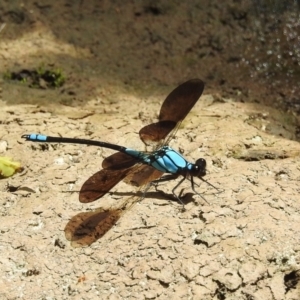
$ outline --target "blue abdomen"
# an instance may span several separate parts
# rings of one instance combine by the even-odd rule
[[[32,141],[45,142],[47,140],[47,136],[40,134],[31,134],[27,135],[23,135],[26,136],[26,139]]]

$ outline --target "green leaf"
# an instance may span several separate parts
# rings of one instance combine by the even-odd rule
[[[13,161],[11,157],[0,157],[0,177],[9,177],[13,175],[14,173],[19,172],[22,170],[21,165],[21,164],[22,163]]]

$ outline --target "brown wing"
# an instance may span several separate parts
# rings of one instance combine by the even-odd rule
[[[125,182],[134,186],[142,186],[148,183],[161,177],[163,173],[150,166],[142,164],[138,164],[135,168],[131,168],[124,179],[124,183]],[[133,158],[128,155],[121,152],[118,152],[104,159],[103,164],[102,162],[102,167],[106,169],[107,168],[111,170],[120,170],[124,168],[129,168],[136,164],[137,160]]]
[[[81,247],[86,246],[91,244],[100,238],[114,226],[123,213],[123,209],[115,209],[105,210],[100,208],[94,211],[82,212],[72,217],[70,221],[67,224],[64,229],[66,238],[70,241],[73,247]]]
[[[137,163],[137,160],[134,158],[126,154],[121,152],[117,152],[105,158],[102,163],[102,167],[105,169],[109,169],[118,170],[131,167],[132,166]]]
[[[164,173],[156,169],[151,166],[141,164],[141,165],[136,166],[136,168],[129,173],[124,180],[126,183],[139,187],[144,185],[161,177]]]
[[[148,145],[154,142],[158,142],[165,138],[176,126],[180,122],[184,119],[194,105],[198,100],[202,93],[204,89],[204,83],[199,79],[192,79],[180,85],[171,92],[167,97],[163,103],[160,111],[159,118],[159,122],[148,125],[142,128],[139,133],[142,141],[147,145]]]
[[[142,128],[139,132],[140,137],[143,142],[147,145],[156,144],[162,140],[175,128],[177,123],[172,121],[161,121],[159,122],[150,124]]]
[[[103,196],[112,189],[115,185],[126,177],[134,166],[124,169],[103,169],[93,175],[85,182],[81,188],[79,195],[79,201],[83,203],[87,203],[95,201]]]

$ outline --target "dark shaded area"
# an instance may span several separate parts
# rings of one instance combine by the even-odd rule
[[[286,287],[286,292],[287,292],[292,289],[295,289],[300,281],[300,270],[296,270],[289,273],[284,276],[284,283]]]
[[[260,161],[268,159],[272,160],[277,159],[285,159],[291,157],[293,157],[293,155],[284,150],[278,151],[280,150],[275,151],[261,150],[251,150],[247,151],[242,151],[238,153],[235,153],[231,156],[235,158],[246,161]]]
[[[27,277],[34,276],[32,275],[36,276],[40,274],[40,271],[36,269],[31,269],[29,270],[25,271],[27,272],[23,272],[23,275]]]
[[[207,83],[205,92],[240,101],[258,102],[289,111],[298,113],[300,109],[300,46],[299,1],[282,1],[234,0],[220,1],[216,0],[164,1],[103,1],[29,1],[6,1],[0,3],[0,22],[9,24],[1,34],[1,38],[15,39],[33,29],[39,28],[41,24],[49,29],[57,39],[70,44],[77,48],[84,48],[90,51],[91,57],[71,59],[66,52],[65,57],[58,57],[57,62],[68,64],[68,75],[72,74],[69,84],[57,92],[56,100],[76,106],[81,105],[97,86],[113,80],[119,85],[137,93],[151,93],[160,86],[174,86],[188,79],[197,77],[202,79]],[[96,80],[90,84],[91,75]]]
[[[215,293],[215,295],[217,298],[217,299],[221,300],[225,300],[227,297],[227,292],[228,292],[226,287],[225,286],[225,285],[218,281],[214,281],[217,283],[218,287]]]

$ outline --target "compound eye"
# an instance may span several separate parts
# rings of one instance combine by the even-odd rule
[[[195,164],[191,175],[193,176],[202,177],[206,175],[206,163],[205,159],[201,158],[197,160]]]
[[[201,158],[197,160],[195,164],[201,169],[205,169],[206,167],[206,160],[202,158]]]

